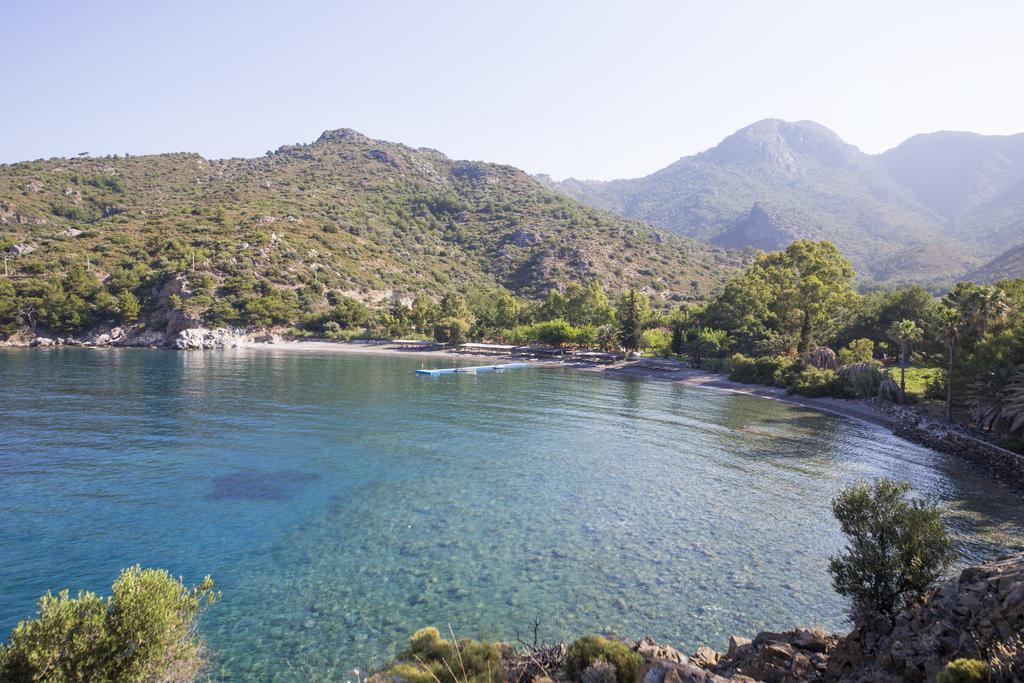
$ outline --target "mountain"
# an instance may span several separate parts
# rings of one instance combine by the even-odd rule
[[[881,281],[918,281],[946,279],[963,273],[1024,239],[1024,136],[984,136],[965,133],[937,133],[917,136],[881,155],[867,155],[820,124],[766,119],[735,132],[712,149],[682,159],[646,177],[605,182],[543,179],[554,189],[593,205],[679,233],[732,248],[779,248],[798,238],[831,239],[854,263],[863,278]]]
[[[206,271],[216,285],[240,274],[279,288],[296,288],[314,279],[332,291],[369,302],[426,293],[506,288],[527,296],[540,296],[562,283],[599,278],[610,291],[639,286],[659,299],[691,300],[706,296],[740,265],[737,255],[598,210],[552,192],[521,171],[508,166],[450,159],[437,151],[371,139],[344,128],[325,132],[315,143],[284,146],[260,158],[211,160],[189,153],[144,156],[39,160],[0,166],[0,238],[15,276],[58,273],[80,264],[103,278],[126,263],[142,263],[158,272]]]
[[[943,216],[951,235],[972,245],[986,253],[995,253],[1020,242],[1024,237],[1024,134],[1004,136],[987,136],[963,132],[940,132],[914,136],[895,148],[880,155],[879,159],[897,181],[909,188],[920,202]]]
[[[964,279],[980,283],[990,283],[1005,279],[1024,278],[1024,243],[1001,254],[992,260],[966,275]]]
[[[964,132],[939,132],[915,136],[877,157],[896,180],[911,190],[920,202],[943,216],[961,216],[996,199],[1024,181],[1024,134],[1005,136],[987,136]]]

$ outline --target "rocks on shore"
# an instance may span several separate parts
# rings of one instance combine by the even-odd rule
[[[1,346],[54,347],[61,346],[114,347],[169,347],[180,350],[237,348],[253,341],[265,343],[277,343],[281,341],[281,336],[269,332],[256,334],[240,328],[216,328],[191,327],[174,332],[174,336],[170,336],[164,331],[137,326],[116,327],[98,328],[80,338],[48,336],[25,329],[0,342]]]
[[[216,349],[237,348],[251,341],[252,337],[246,330],[238,328],[221,328],[211,329],[199,327],[182,330],[174,340],[174,348],[179,350],[200,349]]]

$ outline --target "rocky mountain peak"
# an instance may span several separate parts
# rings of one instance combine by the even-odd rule
[[[341,128],[333,130],[325,130],[316,141],[316,143],[343,142],[368,142],[369,138],[355,130],[347,128]]]
[[[862,154],[858,148],[843,141],[835,132],[813,121],[790,122],[779,119],[764,119],[748,126],[727,137],[719,145],[697,156],[719,163],[751,163],[766,162],[792,172],[800,169],[809,160],[822,164],[835,166],[853,163]]]

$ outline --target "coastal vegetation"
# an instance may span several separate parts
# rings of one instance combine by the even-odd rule
[[[891,615],[905,608],[924,594],[956,560],[956,553],[943,523],[940,509],[921,500],[908,500],[910,484],[882,478],[870,484],[863,481],[841,492],[832,504],[833,513],[848,541],[848,546],[842,553],[830,559],[830,570],[836,592],[850,599],[854,620],[881,614]]]
[[[197,630],[199,616],[219,598],[211,578],[207,576],[200,584],[189,587],[163,570],[135,567],[124,570],[113,584],[111,596],[105,598],[90,592],[80,592],[73,598],[66,589],[55,595],[48,593],[39,599],[37,616],[19,623],[5,644],[0,645],[0,680],[15,683],[38,681],[65,683],[88,681],[96,683],[125,683],[149,681],[193,681],[208,665],[208,651]]]

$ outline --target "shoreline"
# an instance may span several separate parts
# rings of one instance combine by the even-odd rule
[[[780,388],[734,382],[721,375],[708,371],[690,368],[681,368],[673,370],[659,370],[639,365],[651,359],[628,360],[606,365],[587,365],[505,356],[484,356],[446,351],[414,351],[390,347],[385,344],[366,344],[347,342],[315,341],[278,341],[272,344],[256,342],[246,344],[240,348],[255,349],[285,349],[309,353],[321,352],[372,355],[392,355],[477,362],[481,364],[508,362],[524,362],[537,367],[555,367],[597,373],[611,377],[630,378],[678,383],[683,385],[773,400],[797,407],[864,422],[891,430],[897,426],[897,421],[866,402],[855,399],[815,398],[792,395]]]
[[[484,365],[511,362],[525,363],[535,367],[557,368],[598,373],[610,378],[652,380],[776,401],[793,407],[856,421],[882,429],[908,442],[968,460],[990,471],[995,478],[1007,482],[1017,489],[1024,490],[1024,454],[1013,452],[957,428],[902,407],[887,409],[865,399],[838,399],[830,397],[809,397],[791,394],[777,387],[736,382],[716,373],[687,367],[676,361],[644,357],[607,364],[532,358],[518,356],[463,353],[450,350],[415,350],[391,347],[388,343],[366,343],[317,339],[282,340],[279,336],[270,333],[260,334],[239,330],[204,330],[200,336],[175,347],[178,351],[201,350],[282,350],[300,353],[337,353],[359,355],[398,356],[436,360],[447,360],[463,365]],[[96,349],[107,348],[161,348],[127,343],[70,343],[61,339],[59,344],[1,344],[0,349],[39,346],[46,348],[80,347]]]

